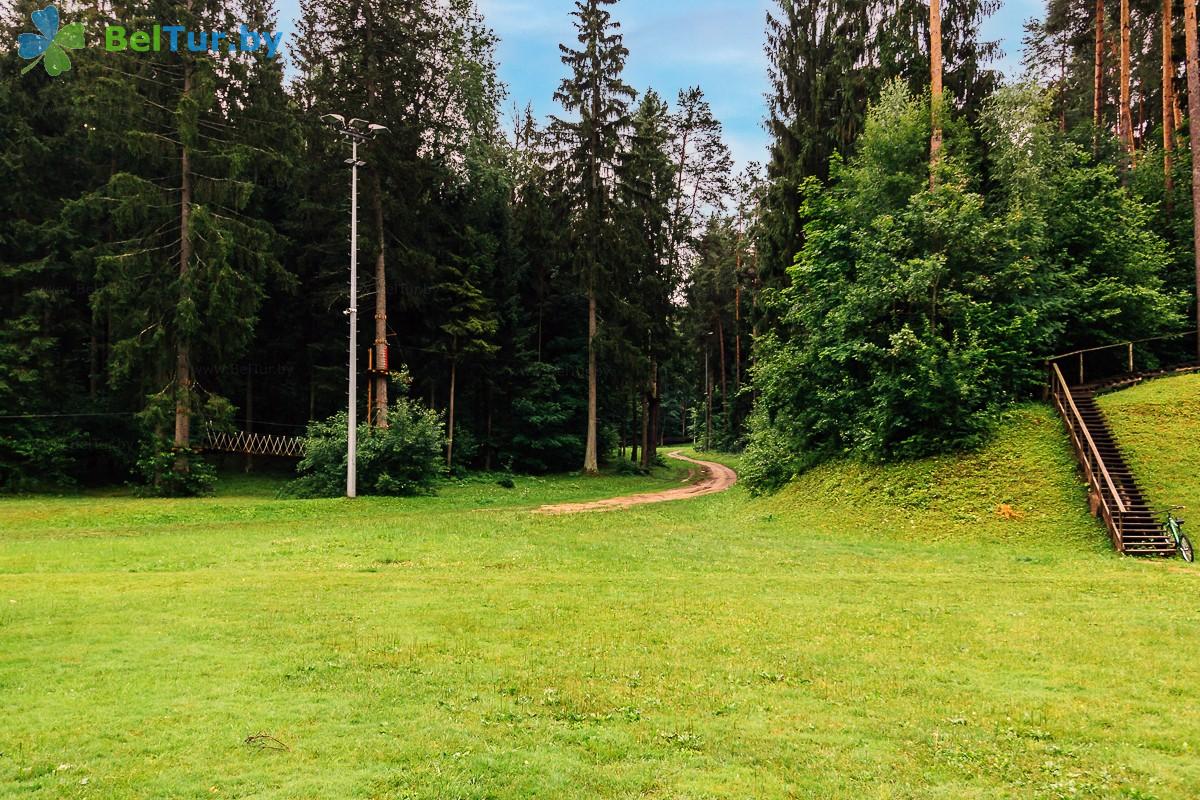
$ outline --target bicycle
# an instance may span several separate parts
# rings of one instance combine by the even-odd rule
[[[1177,551],[1183,560],[1190,563],[1194,561],[1194,552],[1191,542],[1182,531],[1183,520],[1175,516],[1173,512],[1184,509],[1183,505],[1166,509],[1167,518],[1163,525],[1164,530],[1174,541]]]

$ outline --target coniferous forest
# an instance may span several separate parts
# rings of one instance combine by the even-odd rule
[[[1044,16],[1027,24],[1024,78],[997,73],[998,46],[979,33],[993,0],[778,0],[763,22],[769,77],[769,158],[738,169],[702,86],[631,86],[617,0],[578,0],[570,13],[577,37],[561,44],[561,79],[550,119],[513,104],[497,75],[495,36],[473,0],[304,0],[288,72],[263,52],[219,59],[202,52],[109,52],[91,44],[108,23],[143,29],[167,19],[197,30],[275,29],[272,0],[101,0],[62,5],[63,18],[85,23],[90,46],[71,51],[72,70],[54,78],[6,48],[0,62],[0,489],[8,492],[132,482],[166,494],[204,491],[219,457],[201,451],[207,431],[232,430],[310,436],[298,492],[336,495],[344,459],[351,149],[321,118],[334,113],[387,127],[358,148],[359,401],[366,493],[413,492],[429,473],[475,470],[532,473],[652,468],[663,444],[695,440],[702,449],[745,450],[744,478],[766,491],[828,458],[895,460],[982,446],[1012,403],[1040,395],[1047,354],[1195,329],[1197,284],[1190,119],[1200,114],[1195,3],[1048,2]],[[15,42],[41,3],[20,0],[2,12],[5,41]]]

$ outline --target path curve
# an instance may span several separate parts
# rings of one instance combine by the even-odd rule
[[[641,505],[688,499],[726,491],[737,483],[737,474],[733,469],[721,464],[693,459],[677,451],[668,454],[668,457],[693,464],[703,469],[704,477],[681,488],[623,496],[588,502],[542,506],[533,513],[548,515],[559,515],[583,512],[616,510]],[[694,471],[690,471],[686,481],[690,481]]]

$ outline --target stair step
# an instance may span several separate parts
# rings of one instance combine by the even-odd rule
[[[1111,510],[1114,525],[1120,525],[1121,548],[1126,555],[1146,557],[1172,557],[1176,551],[1174,542],[1163,530],[1161,519],[1151,508],[1135,475],[1096,401],[1098,391],[1114,386],[1136,383],[1146,375],[1127,377],[1104,380],[1069,388],[1070,397],[1079,413],[1086,431],[1115,491],[1110,490],[1105,479],[1100,477],[1100,500]],[[1079,420],[1067,420],[1068,427],[1078,433]],[[1125,511],[1122,516],[1117,513],[1115,506],[1118,499]]]

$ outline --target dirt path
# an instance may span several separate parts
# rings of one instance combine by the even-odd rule
[[[688,462],[699,467],[704,476],[699,481],[691,482],[697,470],[690,468],[688,477],[683,481],[689,485],[674,489],[630,495],[589,502],[543,506],[535,511],[539,514],[554,515],[593,511],[616,510],[640,505],[688,499],[724,491],[736,484],[737,476],[733,469],[717,463],[695,460],[677,451],[670,453],[668,457]]]

